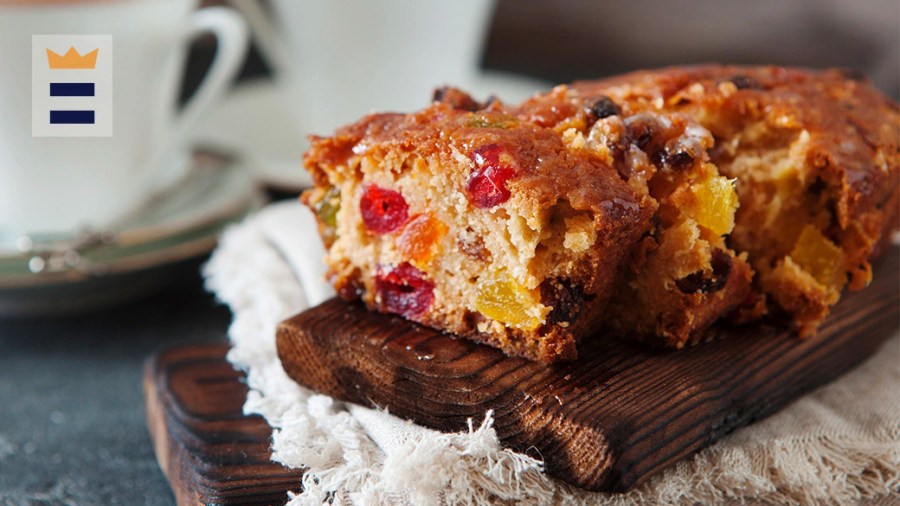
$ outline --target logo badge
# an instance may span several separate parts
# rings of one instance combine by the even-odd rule
[[[113,59],[112,35],[32,35],[32,135],[36,137],[111,137],[113,129],[112,99]]]

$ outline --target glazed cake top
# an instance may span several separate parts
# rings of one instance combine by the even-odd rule
[[[495,101],[484,107],[457,90],[449,90],[450,97],[412,114],[381,113],[369,115],[357,122],[339,129],[330,137],[311,136],[312,145],[305,157],[305,164],[312,174],[317,186],[329,186],[328,173],[340,174],[342,170],[368,170],[359,166],[359,159],[364,156],[381,160],[379,169],[401,173],[410,167],[414,159],[435,157],[445,162],[442,167],[457,189],[464,188],[480,154],[496,146],[502,157],[501,164],[510,168],[514,174],[505,183],[511,195],[510,204],[521,210],[523,215],[538,215],[564,199],[576,210],[589,210],[597,214],[601,222],[615,228],[648,220],[650,212],[647,198],[637,193],[624,182],[615,169],[588,150],[571,149],[563,140],[557,130],[545,127],[520,115],[517,109]]]
[[[820,176],[831,186],[840,189],[835,196],[837,216],[842,227],[874,207],[883,205],[900,181],[900,107],[877,90],[856,72],[841,69],[811,70],[769,66],[761,67],[705,65],[634,72],[599,81],[581,81],[529,99],[519,107],[519,114],[538,124],[553,125],[573,116],[584,115],[585,107],[601,96],[607,96],[620,106],[626,116],[642,111],[684,112],[711,129],[716,139],[731,138],[738,131],[758,121],[775,131],[787,133],[805,130],[810,135],[806,169],[812,178]]]

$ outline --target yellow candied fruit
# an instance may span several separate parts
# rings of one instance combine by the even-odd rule
[[[475,308],[483,315],[506,325],[529,331],[536,329],[543,321],[543,308],[536,294],[509,277],[502,273],[495,278],[483,281],[478,288]]]
[[[716,176],[693,184],[691,189],[696,198],[696,205],[684,211],[700,225],[719,235],[730,233],[734,226],[734,216],[739,203],[733,180],[720,176]]]
[[[835,290],[841,290],[846,280],[844,269],[844,255],[842,250],[827,238],[815,227],[811,225],[806,225],[800,235],[790,255],[794,262],[811,275],[822,285]]]

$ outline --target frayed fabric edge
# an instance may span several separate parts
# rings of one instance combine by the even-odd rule
[[[342,407],[291,382],[275,362],[274,329],[278,322],[305,308],[307,303],[291,269],[270,249],[263,247],[265,240],[257,223],[264,216],[263,212],[228,230],[204,270],[208,287],[236,314],[229,333],[233,346],[228,358],[235,366],[248,372],[249,393],[244,412],[263,415],[273,427],[273,460],[306,471],[297,492],[289,492],[290,504],[464,504],[477,506],[507,502],[522,504],[683,504],[758,501],[779,504],[844,504],[866,498],[900,493],[900,427],[895,426],[879,440],[831,436],[736,448],[712,447],[658,475],[640,487],[623,494],[593,494],[553,480],[543,474],[540,461],[501,447],[492,426],[490,412],[476,429],[450,435],[427,430],[426,436],[411,439],[388,455],[371,440],[358,422]]]

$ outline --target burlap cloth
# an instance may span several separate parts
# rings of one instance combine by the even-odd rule
[[[468,433],[444,434],[414,425],[382,411],[346,404],[299,387],[285,375],[275,354],[274,335],[276,323],[333,294],[322,278],[322,250],[311,215],[296,202],[273,205],[227,232],[205,270],[208,288],[231,307],[235,317],[229,332],[233,345],[227,359],[246,372],[250,391],[243,410],[264,416],[273,428],[273,459],[288,466],[308,469],[294,492],[289,492],[290,504],[498,504],[711,504],[715,503],[852,504],[874,498],[900,503],[900,336],[894,336],[873,358],[840,379],[801,398],[773,416],[731,434],[709,448],[664,471],[641,486],[624,494],[591,494],[547,477],[541,471],[541,462],[500,447],[488,412],[483,420],[472,420]]]

